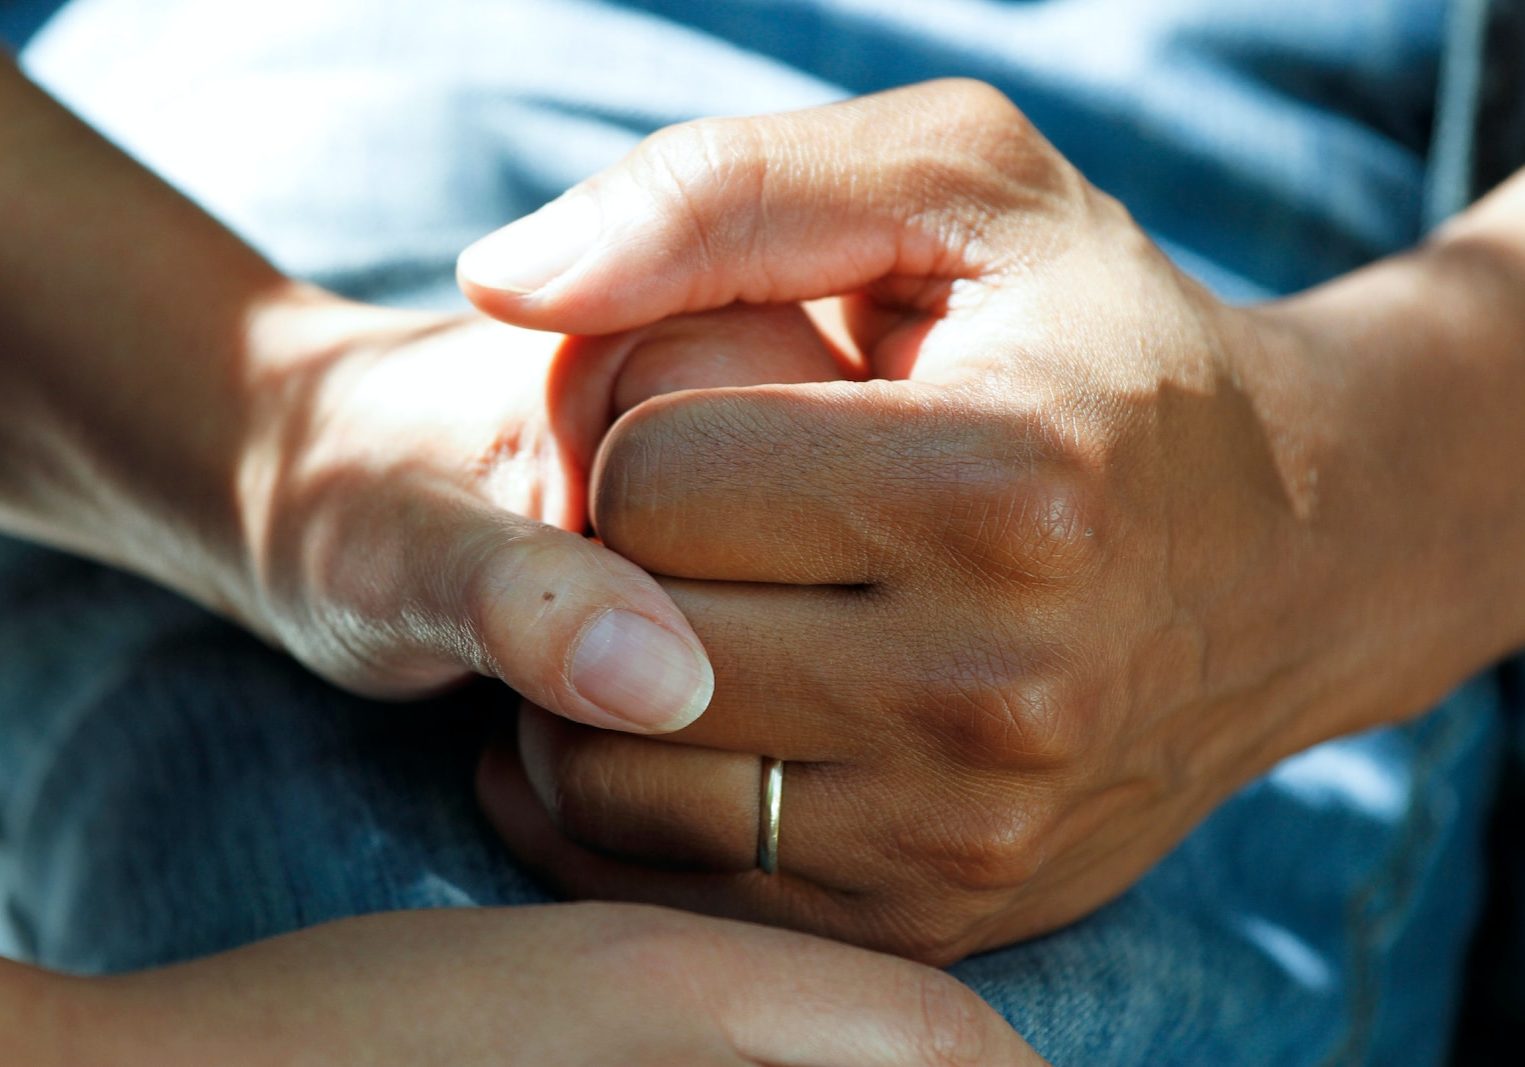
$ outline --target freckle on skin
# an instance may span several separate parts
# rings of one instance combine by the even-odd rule
[[[550,602],[555,600],[555,593],[548,591],[542,595],[542,600],[546,602]]]

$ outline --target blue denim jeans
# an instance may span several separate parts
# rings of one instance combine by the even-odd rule
[[[293,272],[362,299],[454,307],[451,267],[458,248],[617,157],[648,129],[697,114],[778,110],[943,74],[968,74],[1000,85],[1092,179],[1121,198],[1181,264],[1231,300],[1295,290],[1407,245],[1421,234],[1429,160],[1429,124],[1444,17],[1440,1],[1225,0],[893,3],[846,0],[602,3],[591,0],[437,0],[427,5],[271,0],[258,5],[199,5],[191,0],[75,0],[33,39],[23,58],[38,79]],[[0,879],[10,952],[85,973],[126,969],[209,952],[328,919],[381,909],[529,903],[547,899],[498,844],[471,801],[471,770],[484,735],[512,712],[513,696],[493,683],[413,706],[378,705],[335,690],[253,638],[168,593],[121,573],[15,541],[0,541]],[[1475,678],[1422,720],[1326,744],[1288,760],[1235,796],[1120,900],[1065,931],[966,961],[955,969],[1056,1064],[1431,1064],[1443,1061],[1485,873],[1484,826],[1504,746],[1506,706],[1497,676]]]

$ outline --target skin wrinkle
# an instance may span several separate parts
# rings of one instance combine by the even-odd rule
[[[653,141],[653,150],[644,155],[650,171],[659,181],[642,184],[642,188],[664,188],[667,193],[667,206],[674,208],[686,227],[685,234],[693,244],[689,254],[696,257],[701,269],[690,274],[696,284],[721,275],[705,267],[716,262],[721,254],[695,201],[704,194],[706,184],[725,185],[733,172],[714,149],[713,141],[719,130],[715,119],[675,127],[664,134],[666,141],[659,150]],[[728,291],[723,294],[709,293],[700,298],[702,303],[720,306],[734,302],[739,294]]]

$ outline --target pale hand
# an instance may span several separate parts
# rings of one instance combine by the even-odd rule
[[[585,536],[587,475],[598,440],[620,410],[655,393],[719,383],[837,378],[840,366],[810,320],[798,308],[742,309],[676,318],[653,328],[595,340],[517,329],[476,316],[446,317],[389,311],[316,296],[263,319],[255,342],[282,356],[251,360],[249,437],[235,479],[251,593],[233,611],[321,674],[352,690],[392,698],[416,697],[453,685],[475,672],[499,678],[523,694],[580,722],[643,733],[685,725],[704,710],[712,682],[703,649],[675,606],[651,576]]]
[[[975,993],[941,972],[799,934],[628,905],[562,906],[405,912],[340,921],[177,966],[100,980],[42,976],[48,995],[33,998],[32,1035],[52,1033],[60,1055],[27,1062],[252,1067],[413,1067],[425,1063],[469,1067],[739,1067],[750,1063],[802,1067],[1016,1067],[1043,1063]]]

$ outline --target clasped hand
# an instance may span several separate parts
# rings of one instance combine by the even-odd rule
[[[479,672],[502,678],[532,702],[480,769],[482,803],[515,854],[571,895],[653,902],[781,924],[939,963],[1068,924],[1124,891],[1232,791],[1281,757],[1331,735],[1421,709],[1459,675],[1438,656],[1420,671],[1394,672],[1374,627],[1405,570],[1404,549],[1365,535],[1373,458],[1347,446],[1343,428],[1362,400],[1307,315],[1281,307],[1228,308],[1174,269],[1116,202],[1087,183],[1000,94],[954,81],[920,86],[793,115],[705,121],[658,133],[622,163],[467,251],[460,278],[478,307],[511,324],[401,321],[271,371],[270,441],[242,471],[259,604],[249,615],[315,668],[354,688],[407,697]],[[786,760],[779,874],[756,871],[760,756]]]
[[[1325,532],[1318,479],[1329,389],[1306,338],[1271,311],[1229,309],[1174,269],[1117,203],[1090,185],[993,89],[957,82],[922,86],[790,116],[694,123],[657,134],[624,162],[465,253],[461,279],[480,308],[521,325],[600,334],[730,305],[837,299],[859,381],[694,390],[651,398],[624,415],[603,441],[591,472],[591,516],[604,544],[655,576],[695,629],[715,669],[714,700],[693,724],[655,739],[590,729],[531,708],[483,765],[479,791],[515,855],[572,895],[636,899],[797,927],[940,963],[1059,927],[1124,891],[1232,790],[1286,754],[1347,727],[1388,695],[1337,693],[1369,665],[1343,636],[1364,610],[1331,575],[1357,572]],[[759,755],[786,760],[779,875],[755,870]]]

